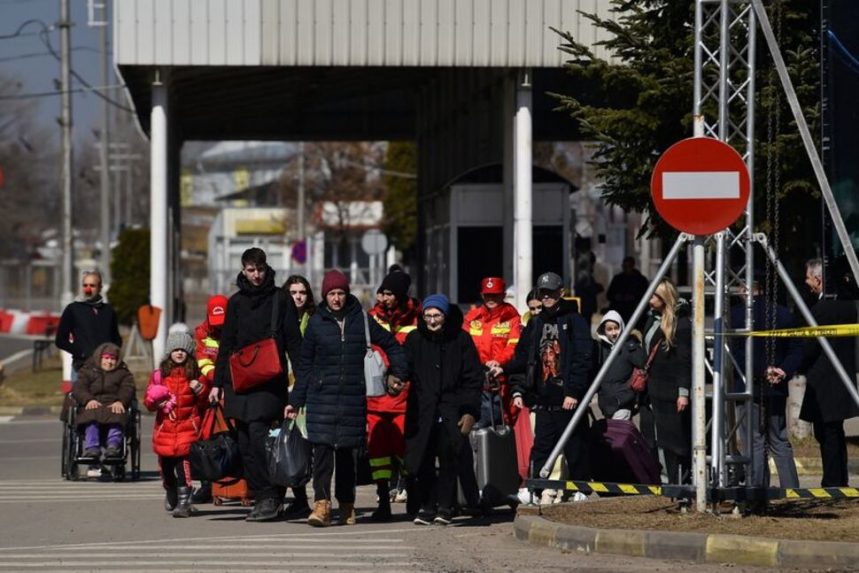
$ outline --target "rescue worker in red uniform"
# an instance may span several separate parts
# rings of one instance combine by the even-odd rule
[[[402,460],[405,450],[404,434],[406,409],[409,387],[406,382],[404,390],[395,396],[387,395],[367,398],[368,424],[368,454],[372,476],[377,485],[379,506],[372,516],[375,521],[387,521],[391,519],[390,494],[390,484],[395,468],[402,468]],[[393,334],[400,344],[404,344],[407,335],[416,329],[421,313],[420,303],[407,295],[412,280],[408,274],[400,270],[394,270],[385,277],[379,289],[380,300],[368,313],[381,326]]]
[[[488,369],[511,360],[519,340],[521,325],[519,312],[515,307],[503,300],[506,287],[504,280],[498,277],[487,277],[481,281],[481,293],[483,304],[469,311],[464,318],[463,327],[471,336],[477,348],[481,363]],[[512,408],[509,389],[504,378],[493,381],[499,386],[503,409],[503,420],[511,426],[519,410]],[[475,427],[485,427],[491,424],[489,405],[497,409],[496,400],[489,391],[484,391],[481,410],[481,418]],[[501,422],[496,417],[496,423]]]
[[[194,332],[195,352],[198,368],[207,381],[210,388],[214,378],[215,364],[217,359],[220,342],[221,330],[226,314],[228,299],[223,295],[214,295],[209,298],[207,305],[207,318],[196,327]],[[197,504],[210,503],[212,499],[212,482],[203,481],[200,488],[195,490],[192,496],[192,503]]]
[[[481,283],[481,293],[483,304],[469,311],[464,318],[463,327],[471,336],[479,353],[479,359],[487,370],[512,359],[519,340],[521,328],[521,319],[517,308],[504,301],[506,286],[504,280],[499,277],[485,277]],[[481,416],[474,428],[482,428],[502,421],[512,427],[516,427],[521,411],[513,406],[507,379],[503,376],[495,379],[487,378],[487,384],[492,384],[492,389],[485,388],[481,400]],[[518,464],[523,479],[527,478],[528,458],[533,440],[529,439],[530,431],[520,437],[519,430],[516,434]],[[467,495],[471,489],[471,477],[466,468],[462,468],[463,487]],[[471,453],[465,451],[465,457],[473,464]],[[524,422],[529,426],[528,413],[525,412]],[[473,500],[469,500],[470,506]]]

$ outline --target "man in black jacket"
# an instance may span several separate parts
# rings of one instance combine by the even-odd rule
[[[573,303],[562,298],[562,278],[551,271],[540,276],[537,282],[538,293],[543,303],[543,311],[529,321],[521,337],[513,359],[508,364],[493,369],[491,374],[525,374],[524,386],[513,386],[514,406],[521,408],[526,402],[535,414],[536,418],[534,442],[531,452],[531,475],[537,475],[571,419],[573,412],[588,389],[593,345],[589,327],[582,316],[577,312]],[[583,421],[565,445],[564,450],[571,479],[586,480],[590,475],[587,453],[587,423]]]
[[[284,350],[292,363],[297,363],[301,345],[301,336],[296,308],[292,297],[275,285],[275,271],[267,265],[265,252],[258,248],[249,248],[242,255],[242,269],[237,278],[238,292],[232,295],[228,303],[215,370],[215,379],[210,395],[210,401],[218,401],[223,395],[225,416],[236,420],[245,477],[256,501],[254,508],[246,518],[249,521],[269,521],[277,518],[285,490],[272,484],[269,478],[266,461],[265,444],[271,424],[282,421],[287,401],[288,386]],[[234,391],[229,357],[244,347],[273,336],[276,341],[283,374],[241,393]]]
[[[115,311],[101,296],[102,278],[99,271],[93,270],[83,274],[80,298],[68,305],[64,310],[56,333],[55,342],[57,347],[71,354],[73,360],[72,383],[77,379],[77,372],[100,344],[108,342],[121,346],[122,342],[118,329],[118,323]]]

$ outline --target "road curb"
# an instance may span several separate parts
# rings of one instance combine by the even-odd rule
[[[517,514],[514,524],[514,536],[522,541],[572,552],[616,554],[657,559],[670,559],[723,564],[802,568],[842,567],[853,568],[859,561],[859,543],[788,540],[719,534],[705,534],[667,531],[598,529],[557,523],[536,515]]]
[[[62,408],[61,406],[31,405],[33,406],[0,406],[0,415],[7,416],[36,416],[59,415]]]

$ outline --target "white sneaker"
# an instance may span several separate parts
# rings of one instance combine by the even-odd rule
[[[581,492],[576,492],[571,498],[572,503],[573,502],[583,502],[588,500],[588,496]]]
[[[402,490],[397,491],[395,497],[393,501],[397,503],[406,503],[408,498],[407,491],[404,489]]]
[[[527,488],[520,488],[517,494],[517,497],[521,505],[532,505],[534,502],[534,497],[531,491]]]

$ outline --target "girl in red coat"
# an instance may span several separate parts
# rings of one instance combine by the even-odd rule
[[[172,512],[173,517],[189,517],[192,511],[191,502],[191,481],[189,455],[191,444],[198,439],[208,391],[206,377],[202,375],[193,357],[195,342],[188,332],[174,332],[168,336],[166,348],[167,354],[159,369],[152,373],[146,393],[144,403],[148,410],[157,412],[153,434],[153,450],[158,456],[163,485],[166,491],[165,509]]]

